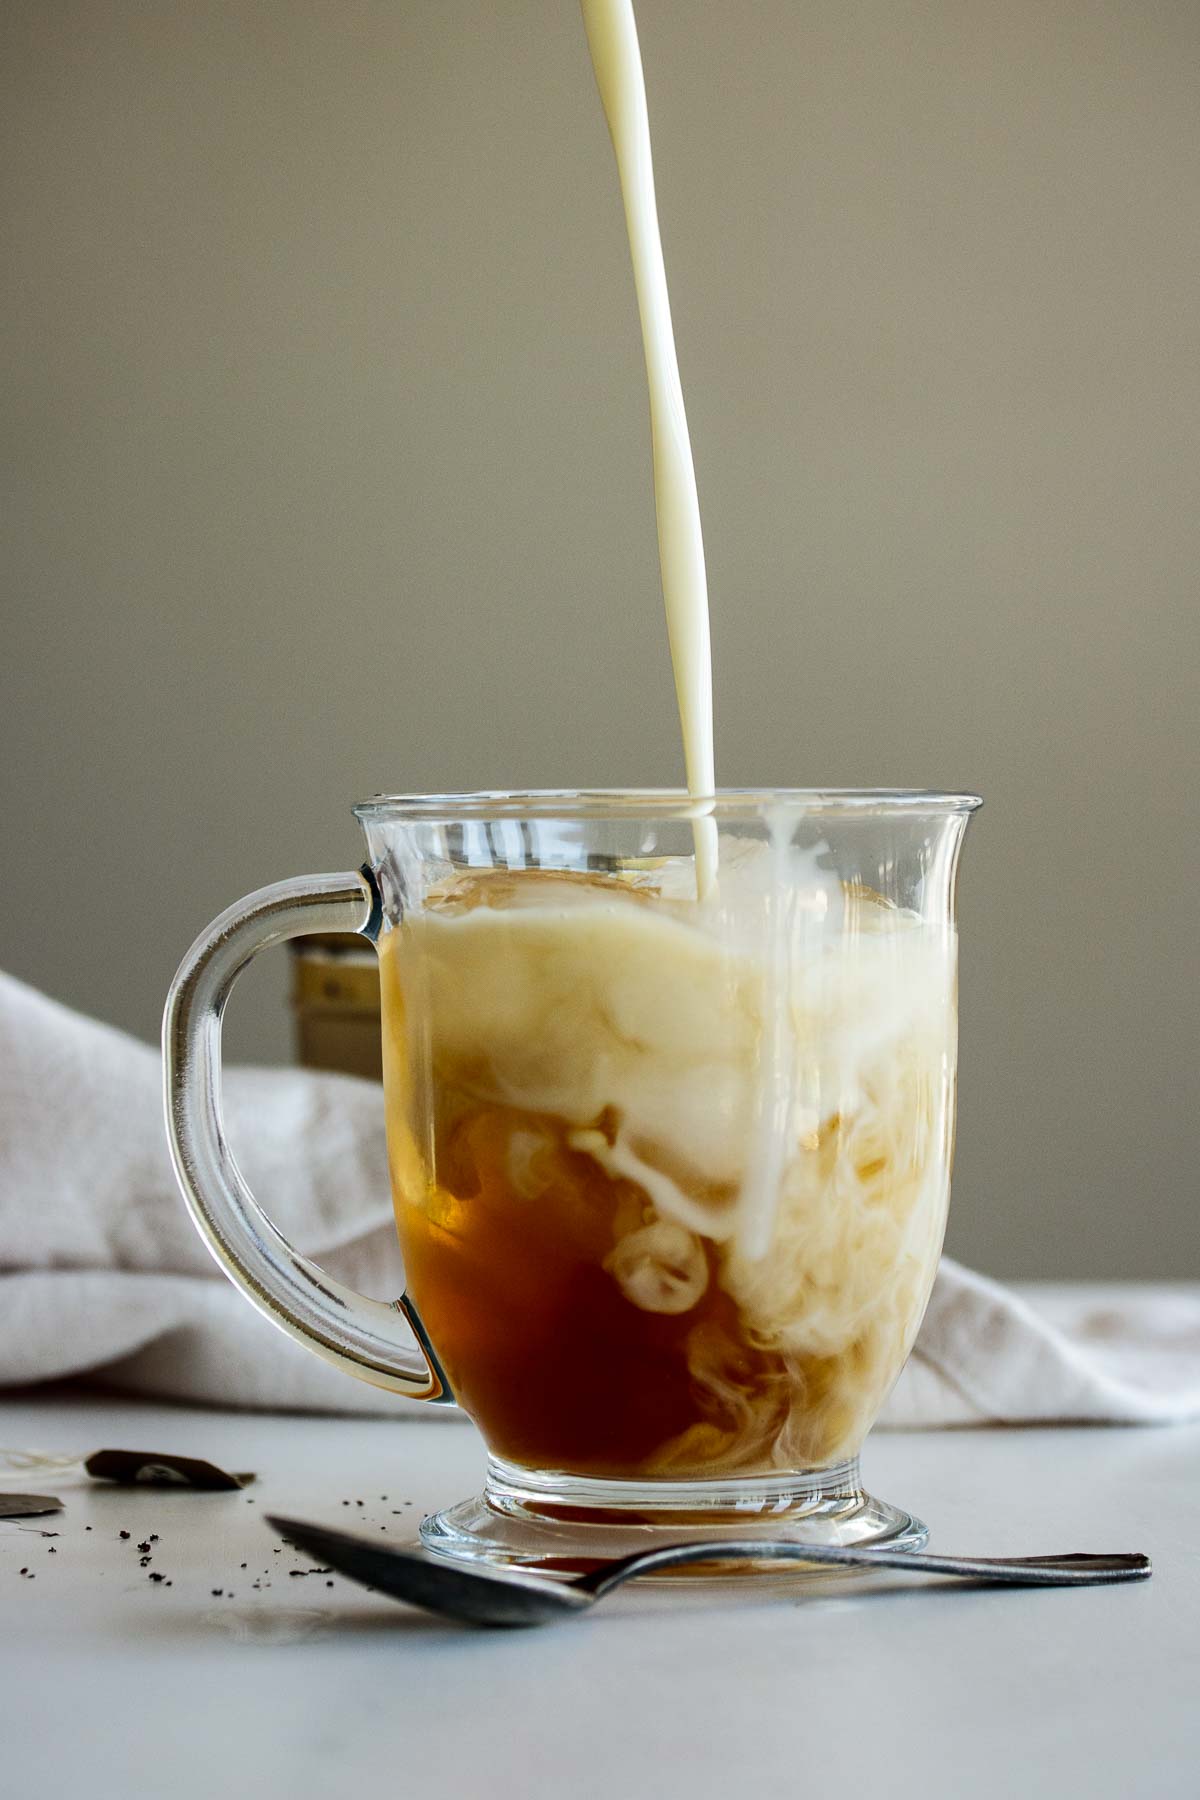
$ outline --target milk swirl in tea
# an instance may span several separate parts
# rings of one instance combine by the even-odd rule
[[[456,1394],[498,1454],[525,1468],[605,1477],[690,1479],[828,1468],[853,1457],[909,1351],[934,1276],[949,1194],[956,1031],[954,933],[833,874],[815,829],[802,849],[768,810],[766,837],[716,833],[720,815],[699,806],[693,856],[655,856],[603,871],[453,867],[382,940],[387,1098],[395,1196],[410,1292]],[[701,801],[714,791],[707,597],[698,509],[659,240],[640,59],[629,0],[583,0],[584,22],[620,171],[645,345],[662,571],[689,786]]]
[[[854,1454],[907,1354],[928,1293],[944,1227],[953,1118],[954,956],[945,935],[863,892],[813,882],[789,922],[782,988],[757,931],[737,942],[738,922],[755,916],[740,888],[764,880],[763,852],[752,844],[743,858],[723,850],[716,893],[703,907],[648,877],[625,882],[574,874],[478,872],[450,878],[408,925],[384,939],[386,1069],[396,1117],[389,1124],[409,1285],[456,1392],[495,1450],[521,1465],[611,1476],[690,1476],[826,1466]],[[787,1109],[764,1244],[754,1176],[761,1128],[764,1045],[781,1002],[789,1040]],[[412,1092],[407,1071],[429,1058],[431,1092]]]

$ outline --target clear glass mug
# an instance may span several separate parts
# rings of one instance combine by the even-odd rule
[[[163,1024],[168,1133],[176,1172],[196,1225],[227,1274],[276,1325],[348,1373],[411,1398],[462,1405],[490,1451],[485,1493],[424,1521],[424,1542],[446,1554],[557,1566],[665,1536],[773,1533],[832,1542],[922,1543],[921,1522],[862,1490],[857,1455],[912,1346],[932,1285],[944,1233],[954,1133],[956,1046],[956,868],[973,795],[888,791],[723,792],[705,801],[656,791],[380,797],[355,808],[369,846],[363,870],[280,882],[231,907],[196,941],[174,980]],[[386,1131],[407,1293],[391,1305],[356,1294],[293,1250],[255,1203],[223,1138],[220,1103],[220,1018],[235,976],[261,948],[307,932],[359,932],[381,957]],[[704,894],[695,885],[715,848],[715,875]]]

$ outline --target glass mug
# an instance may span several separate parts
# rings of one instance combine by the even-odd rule
[[[355,808],[369,846],[363,870],[280,882],[231,907],[196,941],[175,978],[163,1020],[168,1132],[176,1173],[197,1227],[229,1277],[280,1328],[350,1374],[410,1398],[462,1405],[490,1452],[485,1492],[423,1522],[425,1544],[445,1554],[555,1567],[670,1538],[783,1533],[809,1541],[919,1545],[924,1526],[861,1488],[857,1455],[912,1347],[934,1280],[945,1224],[955,1130],[957,857],[976,796],[898,791],[726,791],[702,802],[673,791],[379,797]],[[375,945],[381,962],[385,1124],[407,1293],[393,1304],[360,1296],[293,1250],[255,1203],[223,1138],[220,1081],[221,1015],[235,977],[261,948],[307,932],[356,932]],[[696,833],[717,846],[711,891],[697,894]]]

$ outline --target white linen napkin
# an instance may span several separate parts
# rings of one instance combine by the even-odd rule
[[[223,1278],[192,1226],[172,1176],[162,1120],[158,1051],[76,1013],[0,972],[0,1387],[91,1375],[123,1390],[223,1405],[318,1411],[404,1413],[414,1404],[348,1379],[274,1329]],[[995,1421],[1163,1423],[1200,1417],[1200,1284],[1029,1287],[1017,1294],[944,1259],[917,1347],[880,1422],[910,1428]],[[291,1070],[231,1069],[224,1084],[228,1137],[254,1191],[295,1245],[341,1278],[381,1298],[400,1294],[403,1276],[390,1205],[379,1089],[351,1078]]]

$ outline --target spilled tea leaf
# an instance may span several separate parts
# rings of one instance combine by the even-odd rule
[[[157,1452],[102,1449],[85,1458],[84,1468],[91,1477],[128,1486],[146,1485],[184,1487],[207,1491],[236,1490],[255,1480],[254,1473],[231,1473],[204,1459]]]
[[[0,1519],[30,1517],[54,1513],[64,1510],[62,1501],[54,1496],[9,1493],[0,1495]]]

